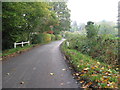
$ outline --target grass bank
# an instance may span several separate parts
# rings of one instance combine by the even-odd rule
[[[66,57],[69,61],[69,62],[74,68],[76,72],[73,74],[76,78],[79,84],[80,83],[81,83],[83,88],[92,88],[90,87],[95,88],[116,88],[120,87],[118,85],[118,81],[119,75],[118,68],[112,68],[112,66],[108,64],[102,62],[98,62],[100,61],[94,59],[91,57],[81,53],[74,49],[68,49],[70,48],[66,46],[66,42],[63,42],[61,46],[62,51],[65,55]]]
[[[51,42],[45,42],[47,43],[36,44],[26,45],[23,47],[18,46],[17,48],[16,48],[5,50],[3,52],[2,51],[0,55],[2,56],[3,60],[8,58],[11,57],[15,56],[29,50],[37,46],[38,46],[50,43]]]

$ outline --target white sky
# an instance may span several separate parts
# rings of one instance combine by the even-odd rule
[[[118,1],[120,1],[120,0],[68,0],[68,7],[71,11],[71,19],[72,21],[76,20],[79,23],[86,23],[88,21],[92,21],[96,22],[104,20],[108,21],[112,21],[117,22],[118,10]]]

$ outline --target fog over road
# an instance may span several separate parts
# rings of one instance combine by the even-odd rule
[[[44,45],[34,48],[33,49],[18,56],[10,58],[9,60],[5,60],[2,62],[2,66],[3,72],[2,70],[2,75],[3,83],[2,81],[3,87],[4,88],[77,88],[78,86],[75,82],[77,81],[72,78],[71,72],[68,68],[68,67],[60,51],[60,44],[64,41],[62,40],[58,41],[55,41],[48,44]],[[67,68],[67,72],[66,70]],[[20,84],[21,83],[23,84]]]

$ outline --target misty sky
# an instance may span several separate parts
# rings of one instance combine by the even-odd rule
[[[75,20],[79,23],[86,23],[88,21],[92,21],[96,22],[104,20],[108,21],[112,21],[117,22],[118,10],[118,1],[120,1],[120,0],[68,0],[68,7],[71,11],[71,20]]]

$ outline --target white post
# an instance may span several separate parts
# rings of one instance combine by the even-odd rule
[[[23,41],[22,43],[22,48],[23,46]]]
[[[67,46],[69,47],[69,42],[67,42]]]
[[[14,44],[14,48],[16,48],[16,41]]]
[[[28,41],[28,45],[30,45],[30,41]]]

